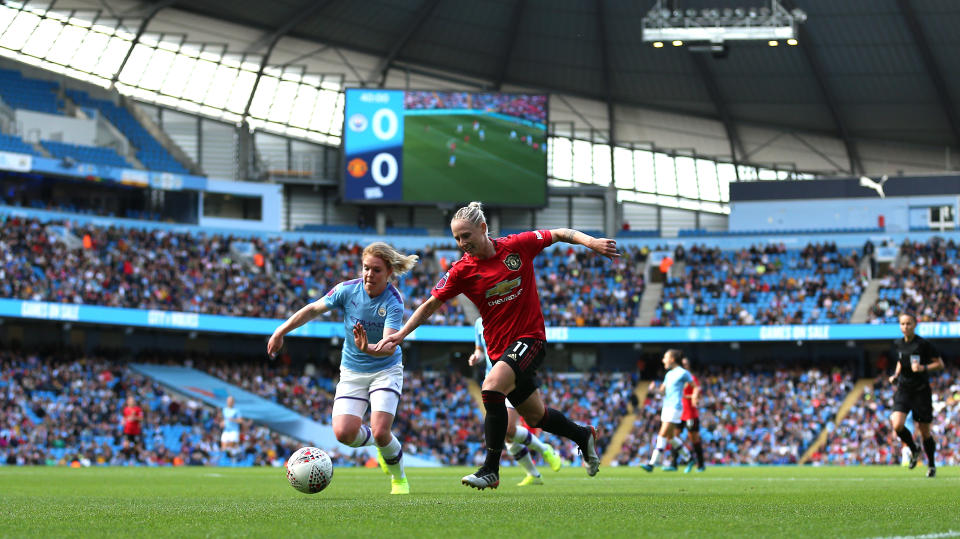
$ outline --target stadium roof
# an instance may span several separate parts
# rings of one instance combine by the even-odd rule
[[[655,0],[275,0],[271,2],[248,0],[195,0],[172,4],[174,9],[200,14],[278,34],[379,55],[381,69],[404,66],[458,74],[488,81],[491,87],[510,85],[539,88],[601,100],[727,120],[732,125],[745,122],[835,135],[842,139],[874,139],[942,146],[960,144],[960,36],[960,4],[950,0],[782,0],[784,7],[803,9],[809,17],[800,30],[799,46],[770,47],[765,43],[733,42],[725,59],[670,46],[656,49],[642,42],[641,21]],[[762,6],[761,0],[677,0],[674,6],[685,9]],[[152,2],[171,6],[170,0]]]

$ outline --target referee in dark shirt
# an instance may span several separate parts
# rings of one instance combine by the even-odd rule
[[[944,363],[940,354],[930,342],[914,334],[917,323],[915,316],[904,313],[899,316],[899,323],[903,338],[895,340],[894,345],[897,356],[896,371],[889,379],[891,384],[900,379],[894,398],[893,412],[890,417],[893,429],[911,452],[910,465],[911,470],[915,467],[919,458],[919,450],[909,430],[905,428],[905,420],[908,413],[912,411],[914,419],[923,438],[923,448],[927,458],[928,468],[927,477],[936,477],[935,454],[936,445],[931,433],[931,423],[933,419],[932,394],[927,373],[944,369]]]

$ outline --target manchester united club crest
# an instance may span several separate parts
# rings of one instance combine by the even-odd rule
[[[504,263],[509,270],[514,271],[518,270],[521,266],[522,262],[520,256],[515,253],[510,253],[503,261]]]

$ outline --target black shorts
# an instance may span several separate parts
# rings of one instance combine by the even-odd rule
[[[894,397],[894,403],[893,408],[894,412],[913,413],[913,420],[918,423],[932,423],[933,418],[932,393],[929,389],[916,391],[905,391],[898,389]]]
[[[141,437],[141,434],[131,434],[125,433],[124,435],[125,439],[131,443],[131,444],[135,444],[139,442]]]
[[[539,383],[536,377],[536,372],[542,364],[545,356],[544,346],[546,341],[533,338],[521,338],[511,344],[497,361],[503,361],[514,371],[516,379],[514,390],[506,396],[514,406],[519,406],[538,389]]]
[[[678,435],[685,428],[690,432],[695,433],[699,433],[700,427],[699,417],[684,420],[681,425]]]

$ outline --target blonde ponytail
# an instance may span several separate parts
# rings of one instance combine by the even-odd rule
[[[386,265],[392,269],[393,275],[397,277],[411,270],[420,258],[416,255],[406,255],[398,251],[388,244],[383,242],[375,242],[368,245],[363,251],[362,256],[375,256],[383,260]]]

